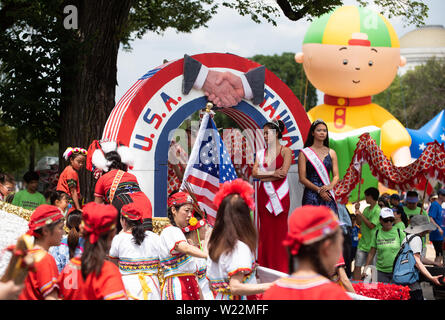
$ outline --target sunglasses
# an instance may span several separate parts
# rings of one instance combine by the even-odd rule
[[[385,218],[381,220],[385,223],[390,222],[394,222],[394,218]]]

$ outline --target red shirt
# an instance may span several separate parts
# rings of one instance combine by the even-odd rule
[[[80,192],[80,188],[79,179],[77,171],[73,169],[71,165],[69,165],[64,169],[59,178],[56,190],[65,192],[66,193],[72,197],[71,193],[70,188],[76,188],[76,191],[79,196]]]
[[[113,184],[114,179],[119,170],[114,169],[104,175],[102,175],[96,183],[94,196],[103,198],[108,204],[109,202],[110,190]],[[142,213],[143,219],[152,218],[152,206],[150,201],[146,195],[141,191],[137,192],[129,193],[131,200],[136,203],[143,211]],[[125,171],[119,183],[132,182],[138,184],[137,178],[132,174]]]
[[[44,300],[46,296],[50,294],[53,290],[58,289],[57,279],[59,274],[55,260],[52,255],[40,248],[30,250],[35,260],[34,265],[34,271],[30,271],[27,276],[24,283],[24,288],[22,292],[19,296],[19,300]]]
[[[293,276],[280,279],[269,289],[264,293],[263,298],[265,300],[352,300],[342,288],[328,279],[320,275],[314,275],[306,277],[297,276]]]
[[[116,265],[109,261],[105,260],[99,275],[96,275],[94,271],[89,274],[85,280],[83,278],[81,272],[81,261],[79,257],[71,259],[59,276],[58,282],[60,289],[60,298],[64,300],[126,300],[127,296],[120,271]]]

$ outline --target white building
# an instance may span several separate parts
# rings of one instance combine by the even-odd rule
[[[403,67],[399,69],[401,74],[403,74],[407,71],[413,69],[417,66],[423,64],[428,60],[433,57],[445,59],[445,28],[441,25],[427,25],[409,32],[400,38],[400,43],[401,55],[407,59],[407,64]]]

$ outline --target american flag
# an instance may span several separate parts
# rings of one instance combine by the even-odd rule
[[[186,190],[185,184],[188,183],[196,197],[200,208],[206,211],[209,223],[213,225],[216,217],[217,209],[213,202],[214,197],[222,183],[236,179],[237,175],[229,154],[225,146],[209,113],[206,113],[204,116],[185,171],[181,190]]]

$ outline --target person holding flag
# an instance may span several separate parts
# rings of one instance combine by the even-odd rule
[[[214,225],[217,209],[213,200],[220,187],[220,185],[227,181],[231,181],[237,178],[237,174],[230,157],[214,122],[210,116],[210,102],[203,117],[183,178],[182,184],[180,190],[190,190],[196,198],[198,204],[201,209],[206,212],[208,221],[210,225]]]
[[[260,180],[260,184],[257,191],[257,208],[259,223],[258,263],[262,266],[283,272],[288,272],[288,257],[286,249],[282,244],[288,229],[288,213],[290,206],[289,186],[287,176],[288,171],[292,162],[292,151],[288,148],[281,145],[280,140],[285,127],[284,123],[280,120],[274,119],[263,126],[266,148],[258,151],[256,154],[256,160],[252,172],[253,177]]]

